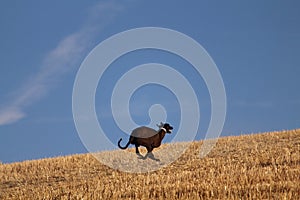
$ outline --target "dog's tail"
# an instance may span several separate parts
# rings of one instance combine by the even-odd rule
[[[128,145],[129,147],[130,142],[129,140],[125,147],[122,147],[120,144],[122,140],[122,138],[120,138],[120,140],[118,142],[118,147],[121,149],[127,149]]]

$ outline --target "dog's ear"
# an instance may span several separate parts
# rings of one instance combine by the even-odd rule
[[[162,128],[164,125],[161,121],[160,124],[156,124],[158,128]]]

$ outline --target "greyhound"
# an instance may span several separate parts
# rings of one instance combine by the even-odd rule
[[[145,159],[148,157],[154,160],[158,161],[160,160],[155,158],[152,152],[153,149],[159,147],[166,133],[171,133],[173,129],[173,127],[169,125],[171,124],[161,122],[159,126],[158,124],[159,130],[157,131],[151,128],[143,126],[137,128],[132,131],[131,135],[127,144],[123,148],[120,144],[122,140],[122,137],[118,142],[118,147],[122,149],[126,149],[130,144],[134,144],[136,149],[136,154],[141,158]],[[143,146],[147,148],[147,153],[145,157],[143,157],[140,153],[138,148],[139,146]]]

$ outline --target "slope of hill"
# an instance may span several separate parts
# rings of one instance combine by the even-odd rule
[[[0,164],[0,199],[123,199],[243,199],[300,199],[300,129],[296,130],[237,136],[220,138],[215,147],[206,157],[199,159],[199,152],[201,142],[193,142],[188,150],[174,163],[154,172],[136,174],[122,172],[112,169],[100,163],[90,154],[68,156],[9,164]],[[110,152],[110,157],[115,152]]]

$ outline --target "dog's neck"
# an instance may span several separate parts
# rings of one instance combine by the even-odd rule
[[[167,132],[167,130],[163,127],[160,129],[163,130],[166,134]]]
[[[158,133],[158,134],[160,138],[160,140],[161,142],[167,132],[167,130],[166,129],[162,127],[162,129],[161,127]]]

